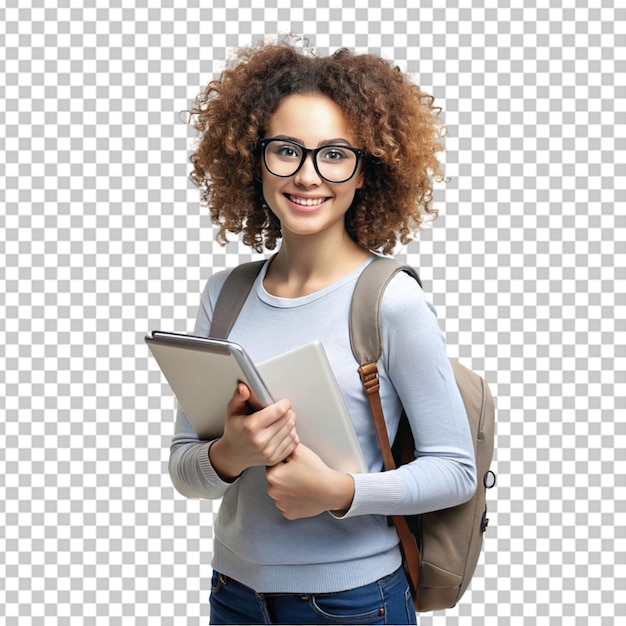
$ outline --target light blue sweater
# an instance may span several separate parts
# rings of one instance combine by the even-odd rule
[[[356,280],[366,264],[338,282],[305,297],[288,299],[271,296],[262,285],[266,263],[228,338],[244,346],[256,363],[317,339],[322,342],[352,418],[370,473],[354,475],[355,493],[351,509],[340,519],[329,513],[291,522],[282,516],[267,493],[264,468],[249,468],[233,484],[222,481],[210,465],[208,452],[211,442],[200,441],[183,412],[179,411],[171,447],[169,470],[174,485],[185,497],[223,499],[215,524],[213,568],[260,592],[327,593],[365,585],[394,571],[401,563],[396,530],[388,525],[386,515],[428,512],[460,504],[472,497],[476,484],[473,446],[464,407],[446,354],[443,337],[432,308],[415,280],[403,273],[394,277],[385,291],[380,312],[384,353],[379,365],[382,401],[391,441],[396,431],[403,406],[408,414],[415,437],[417,460],[394,471],[382,472],[382,461],[369,406],[361,384],[348,336],[348,311]],[[208,336],[215,301],[229,271],[213,274],[202,294],[194,334]]]

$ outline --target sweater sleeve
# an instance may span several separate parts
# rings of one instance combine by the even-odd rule
[[[409,419],[415,442],[416,460],[393,471],[354,475],[355,493],[352,505],[346,516],[370,514],[417,514],[458,505],[471,498],[476,488],[476,474],[473,443],[465,409],[446,353],[444,340],[433,309],[416,281],[402,272],[392,279],[385,291],[381,306],[381,327],[383,343],[383,355],[378,366],[384,370],[382,380],[395,391]],[[386,413],[385,417],[392,441],[398,424],[399,416]]]
[[[209,458],[209,449],[214,441],[200,441],[183,410],[178,406],[174,436],[171,441],[169,463],[169,473],[174,486],[182,495],[192,498],[218,499],[224,495],[232,483],[228,483],[222,480],[213,468]],[[209,334],[214,304],[228,272],[220,272],[209,279],[202,293],[193,334],[200,336],[208,336]]]

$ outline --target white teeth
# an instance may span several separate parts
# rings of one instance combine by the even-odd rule
[[[293,202],[300,205],[309,207],[314,206],[322,204],[325,200],[325,198],[318,198],[314,199],[310,198],[303,198],[291,195],[289,195],[289,199]]]

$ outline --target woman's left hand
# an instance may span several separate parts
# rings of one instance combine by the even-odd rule
[[[350,508],[354,494],[354,481],[350,475],[330,468],[310,449],[300,443],[289,457],[283,462],[266,469],[268,487],[267,491],[285,518],[292,520],[314,516],[327,511],[331,511],[340,516]]]

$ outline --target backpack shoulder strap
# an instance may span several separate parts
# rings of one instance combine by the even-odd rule
[[[265,261],[261,260],[242,264],[234,268],[224,282],[214,309],[210,332],[211,337],[223,339],[227,338]]]
[[[380,307],[384,290],[394,275],[401,271],[409,273],[421,286],[422,284],[415,269],[392,258],[386,257],[378,257],[365,268],[357,281],[350,308],[350,338],[352,350],[357,361],[361,366],[367,363],[376,362],[382,354],[382,342],[380,326]]]
[[[396,469],[396,465],[387,431],[380,395],[380,388],[377,362],[382,353],[382,341],[380,327],[380,305],[385,288],[394,275],[400,271],[407,271],[421,284],[418,274],[413,268],[388,257],[379,257],[369,264],[360,275],[354,290],[350,310],[350,338],[352,350],[359,365],[358,371],[370,405],[376,432],[386,470]],[[399,536],[406,573],[413,596],[416,597],[419,586],[420,568],[420,554],[405,517],[394,515],[392,519]],[[410,444],[408,448],[412,451],[414,445]]]

